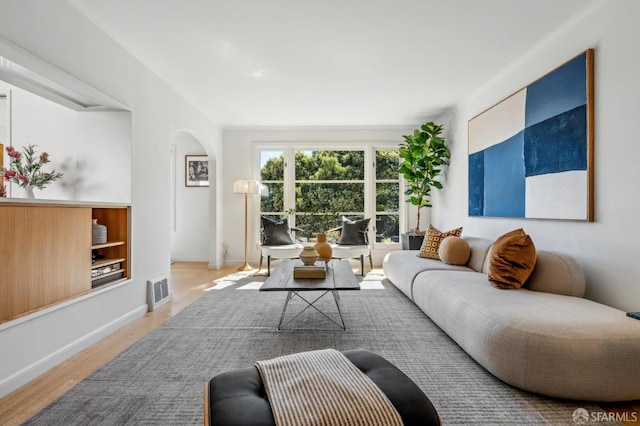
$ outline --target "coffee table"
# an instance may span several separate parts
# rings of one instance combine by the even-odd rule
[[[293,272],[294,266],[303,264],[299,259],[286,259],[276,268],[262,285],[259,291],[286,291],[287,295],[278,326],[278,330],[287,325],[310,307],[314,309],[345,331],[346,327],[341,311],[339,291],[360,290],[360,284],[347,260],[332,260],[327,263],[326,279],[293,279]],[[333,297],[338,311],[340,323],[323,312],[315,305],[320,299],[330,293]],[[294,295],[306,302],[307,306],[283,324],[288,304]],[[323,293],[313,299],[304,297],[303,294],[311,291],[319,291]]]

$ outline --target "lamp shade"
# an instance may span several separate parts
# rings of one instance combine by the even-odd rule
[[[258,181],[254,180],[236,180],[233,189],[234,193],[255,194],[260,194],[261,190],[261,185]]]

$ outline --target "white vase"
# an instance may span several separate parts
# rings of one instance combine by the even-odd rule
[[[35,199],[35,196],[33,191],[34,187],[32,186],[25,186],[24,188],[23,186],[25,197],[25,198],[34,199]]]
[[[98,219],[92,219],[92,245],[103,244],[107,242],[107,226],[97,223]]]

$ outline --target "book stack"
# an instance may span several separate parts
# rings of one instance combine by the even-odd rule
[[[322,279],[326,278],[326,269],[324,265],[300,265],[294,267],[293,274],[294,279]]]

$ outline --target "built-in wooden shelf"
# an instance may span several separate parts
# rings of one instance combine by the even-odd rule
[[[102,259],[98,260],[92,264],[92,269],[95,269],[101,267],[107,266],[111,264],[122,262],[123,262],[127,259],[124,258],[118,258],[114,259]]]
[[[38,200],[34,202],[9,199],[0,203],[0,234],[5,244],[0,244],[0,322],[8,321],[86,294],[97,289],[129,279],[130,251],[130,206],[113,204],[60,202],[56,201],[49,202]],[[92,245],[92,218],[107,226],[108,243]],[[91,270],[106,267],[112,264],[120,264],[119,269],[91,278]],[[97,280],[109,277],[114,279],[96,284]],[[92,254],[98,255],[99,259],[92,265]]]
[[[96,281],[96,280],[112,276],[116,275],[120,273],[124,272],[124,269],[119,269],[100,275],[91,278],[92,281]]]
[[[120,246],[126,243],[123,241],[114,241],[112,242],[108,242],[91,246],[92,250],[110,247]]]

